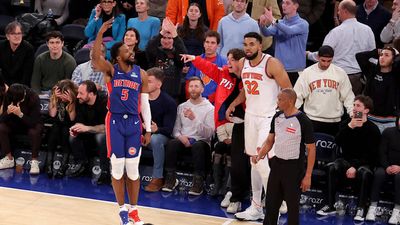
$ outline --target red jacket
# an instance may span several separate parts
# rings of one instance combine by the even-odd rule
[[[178,24],[182,25],[188,9],[189,7],[189,0],[168,0],[166,11],[166,17],[168,17],[174,24]],[[219,21],[225,14],[223,2],[222,0],[205,0],[206,2],[207,14],[210,24],[209,30],[210,29],[216,31],[217,31]]]
[[[235,86],[238,79],[236,76],[231,76],[226,65],[221,68],[214,64],[204,59],[199,56],[196,56],[195,60],[192,61],[193,65],[202,72],[206,75],[212,79],[218,84],[215,95],[215,101],[214,105],[215,107],[214,114],[215,128],[228,122],[226,119],[220,120],[218,114],[221,107],[224,102],[233,91]],[[239,89],[243,88],[242,81],[239,84]]]

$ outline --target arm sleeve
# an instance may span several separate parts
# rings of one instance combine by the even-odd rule
[[[152,120],[151,115],[151,111],[149,101],[149,94],[147,93],[142,93],[140,94],[141,98],[141,113],[145,127],[143,128],[147,131],[145,132],[151,132],[151,122]]]
[[[42,92],[41,91],[41,87],[40,89],[41,83],[40,85],[41,77],[41,65],[42,61],[40,57],[37,57],[34,64],[32,76],[31,81],[31,88],[38,93]]]
[[[303,74],[300,76],[299,77],[296,83],[295,82],[294,91],[296,92],[297,96],[296,104],[296,108],[300,108],[303,105],[304,99],[308,97],[309,93],[309,89],[308,85],[305,80],[306,75],[303,71]]]
[[[178,21],[177,17],[181,15],[177,15],[178,13],[178,9],[177,2],[180,0],[170,0],[166,2],[168,3],[167,4],[166,9],[165,16],[169,18],[174,25],[176,25],[177,21]]]
[[[277,33],[277,28],[274,26],[271,25],[267,27],[263,26],[265,27],[260,27],[260,30],[262,34],[263,35],[267,37],[270,36],[275,36]]]
[[[22,83],[28,86],[30,86],[31,82],[31,79],[33,71],[34,57],[34,52],[32,47],[29,47],[27,51],[27,52],[24,65]]]
[[[68,60],[66,60],[64,67],[65,65],[65,79],[71,79],[72,74],[76,67],[76,63],[74,59],[75,58],[69,57],[68,56]]]
[[[198,69],[213,80],[218,84],[219,83],[221,79],[220,79],[222,71],[218,66],[204,59],[199,56],[196,56],[195,60],[192,61],[192,65]]]
[[[214,12],[212,12],[214,15],[213,21],[210,21],[210,29],[214,31],[216,31],[218,27],[218,24],[221,19],[225,14],[224,4],[220,1],[212,1],[216,4],[214,8]]]
[[[97,23],[102,19],[98,19],[96,22],[94,18],[96,13],[95,10],[96,9],[93,9],[89,18],[89,20],[85,28],[84,32],[86,37],[90,39],[88,40],[94,40],[97,32],[96,31],[96,27]]]
[[[182,115],[182,105],[179,105],[177,109],[177,113],[172,136],[175,138],[181,135],[182,125],[181,117]]]
[[[72,74],[72,78],[71,79],[75,84],[79,85],[82,81],[82,74],[81,67],[79,64],[75,69]]]
[[[313,127],[312,123],[305,114],[300,114],[301,116],[300,115],[302,134],[304,134],[304,136],[303,136],[305,144],[311,144],[315,142]]]
[[[145,51],[148,63],[149,68],[158,66],[156,64],[156,59],[157,49],[160,42],[161,36],[159,35],[149,41]]]
[[[347,74],[343,71],[344,75],[343,76],[344,78],[342,86],[339,93],[340,95],[340,101],[343,102],[344,105],[349,116],[352,115],[354,98],[355,97],[353,92],[352,90],[352,86]]]
[[[307,22],[301,22],[303,23],[298,23],[294,25],[290,26],[287,25],[282,23],[276,23],[275,25],[281,32],[287,36],[292,36],[306,33],[307,32],[309,27]]]
[[[394,26],[390,21],[383,29],[381,32],[380,37],[381,41],[384,43],[389,43],[393,40],[394,36]]]
[[[379,57],[378,54],[378,49],[373,49],[375,50],[362,52],[356,54],[356,59],[360,67],[363,74],[369,78],[373,77],[376,70],[376,66],[372,64],[369,60],[371,58],[375,58],[375,59]]]
[[[159,19],[157,17],[152,23],[150,37],[150,39],[157,35],[160,31],[160,28],[161,24]]]
[[[214,134],[215,129],[214,114],[214,107],[209,111],[208,111],[204,120],[205,121],[199,121],[196,117],[195,121],[197,129],[197,134],[205,139],[210,139]]]

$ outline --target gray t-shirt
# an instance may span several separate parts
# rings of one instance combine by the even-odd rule
[[[305,154],[305,144],[310,144],[315,142],[314,139],[312,122],[309,119],[304,113],[300,111],[296,114],[288,117],[287,118],[281,110],[275,114],[272,120],[270,133],[274,133],[275,137],[274,150],[277,157],[284,160],[299,159],[304,158]]]

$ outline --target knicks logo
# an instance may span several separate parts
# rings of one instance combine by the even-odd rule
[[[204,84],[204,85],[208,85],[212,80],[211,78],[206,75],[202,73],[200,73],[200,76]]]
[[[131,155],[135,155],[137,151],[135,147],[130,147],[128,151],[129,154]]]

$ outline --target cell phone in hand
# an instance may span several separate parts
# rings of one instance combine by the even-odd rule
[[[356,111],[354,114],[354,118],[362,118],[363,116],[363,112],[359,111]]]

